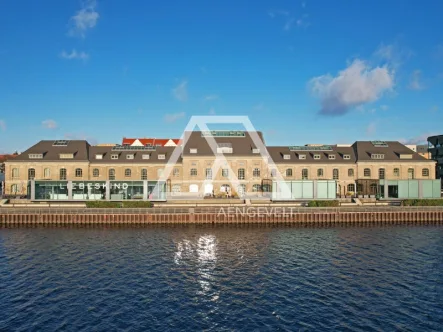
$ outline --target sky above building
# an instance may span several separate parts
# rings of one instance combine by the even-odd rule
[[[150,1],[5,0],[0,3],[0,152],[22,151],[40,139],[86,139],[93,143],[119,143],[122,137],[179,137],[192,115],[247,115],[257,130],[263,131],[267,145],[299,145],[309,143],[351,143],[357,140],[399,140],[410,143],[422,143],[430,135],[443,133],[443,0],[303,1],[226,0]]]

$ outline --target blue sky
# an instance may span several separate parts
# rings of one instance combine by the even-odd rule
[[[122,137],[179,137],[191,115],[248,115],[258,130],[264,131],[267,144],[286,145],[313,143],[351,143],[357,140],[401,140],[418,143],[431,134],[443,133],[443,0],[414,1],[390,0],[355,1],[351,0],[323,1],[317,0],[295,1],[234,0],[214,1],[149,1],[5,0],[0,3],[0,140],[0,152],[21,151],[41,139],[87,139],[94,143],[120,142]]]

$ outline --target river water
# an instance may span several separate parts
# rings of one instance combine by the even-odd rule
[[[286,330],[317,331],[326,329],[372,331],[386,330],[443,331],[443,226],[400,226],[309,228],[282,226],[175,226],[68,228],[0,228],[0,331],[114,331],[215,330],[219,331]]]

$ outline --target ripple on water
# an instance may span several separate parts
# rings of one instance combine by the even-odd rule
[[[174,330],[321,330],[325,329],[350,330],[441,330],[443,323],[443,227],[361,227],[311,228],[255,226],[239,227],[192,226],[186,227],[153,227],[142,228],[36,228],[0,229],[0,331],[18,331],[41,330],[47,331]]]

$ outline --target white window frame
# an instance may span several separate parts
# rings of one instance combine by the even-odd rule
[[[284,160],[290,160],[291,158],[290,159],[290,154],[284,154],[283,157]]]
[[[111,158],[112,160],[116,160],[119,159],[119,155],[117,154],[111,154]]]
[[[166,154],[159,154],[158,157],[159,160],[164,160],[166,158],[165,155]]]

